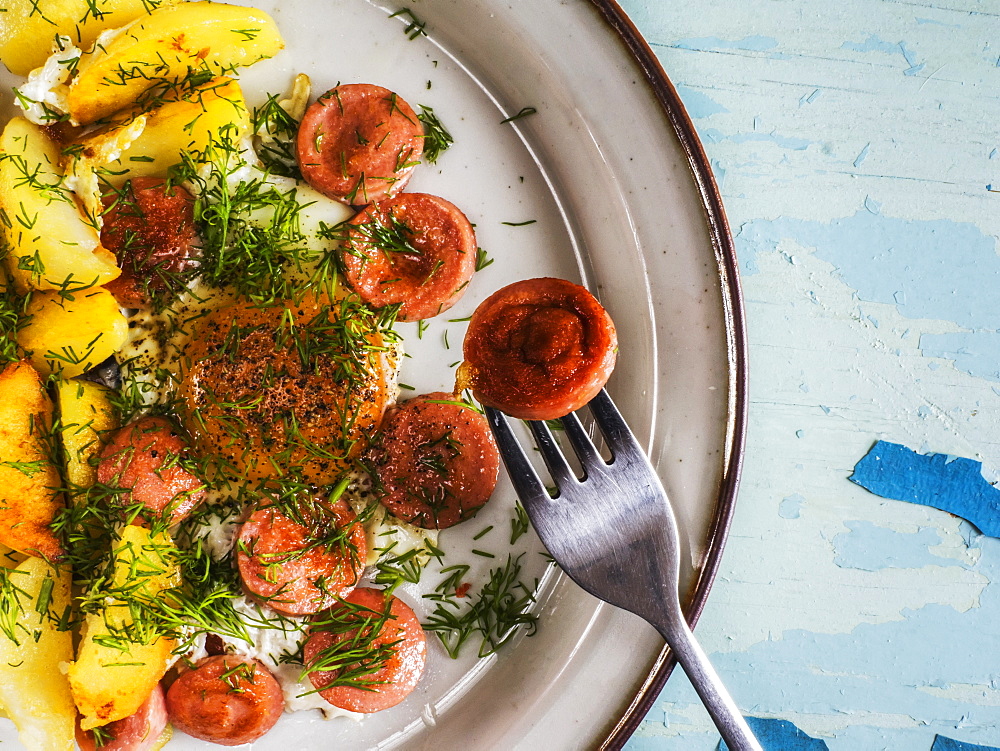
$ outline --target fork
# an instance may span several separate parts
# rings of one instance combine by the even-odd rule
[[[679,597],[680,548],[677,524],[664,489],[652,465],[606,391],[602,390],[588,405],[613,458],[606,463],[575,413],[560,418],[563,430],[582,467],[584,476],[579,479],[557,444],[546,422],[528,421],[529,428],[558,492],[551,495],[530,463],[502,412],[488,406],[485,412],[513,484],[540,539],[562,570],[586,591],[604,601],[642,617],[660,632],[686,673],[731,751],[763,751],[684,619]]]

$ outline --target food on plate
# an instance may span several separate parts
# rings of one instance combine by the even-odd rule
[[[359,583],[366,559],[366,543],[364,529],[347,503],[339,499],[334,502],[305,495],[255,510],[241,526],[236,545],[238,566],[242,583],[256,597],[277,612],[292,615],[304,615],[317,612],[349,594]]]
[[[179,392],[185,423],[203,453],[219,457],[222,471],[252,479],[283,477],[292,473],[312,483],[334,483],[360,453],[367,435],[377,426],[389,402],[395,372],[387,337],[377,316],[356,300],[325,301],[310,297],[299,303],[260,305],[244,302],[221,308],[201,320],[195,339],[185,352],[185,365]]]
[[[331,89],[322,95],[307,109],[298,131],[297,142],[298,161],[304,179],[315,189],[332,198],[354,205],[374,203],[393,196],[402,191],[421,159],[424,142],[423,126],[411,106],[395,93],[380,86],[369,84],[344,84]]]
[[[134,177],[119,190],[111,190],[105,194],[101,244],[115,255],[123,273],[106,286],[122,306],[136,308],[149,305],[153,296],[171,291],[174,295],[183,284],[181,274],[197,265],[196,248],[198,240],[193,211],[194,197],[181,186],[167,186],[163,178],[147,177]]]
[[[66,567],[54,568],[41,558],[29,557],[14,568],[0,569],[5,605],[18,605],[20,612],[11,607],[0,620],[0,706],[17,726],[22,744],[30,751],[73,751],[76,709],[69,692],[69,684],[61,666],[72,658],[72,631],[60,627],[69,611],[71,602],[70,573]]]
[[[44,64],[51,51],[55,30],[69,36],[81,47],[88,48],[104,30],[123,26],[148,13],[154,4],[147,0],[34,0],[6,0],[4,4],[5,20],[0,26],[0,59],[15,75],[26,76],[34,69]],[[168,5],[173,0],[161,0],[160,5]]]
[[[428,651],[418,611],[453,658],[470,636],[482,635],[481,657],[492,652],[528,623],[537,585],[521,575],[521,554],[495,568],[494,554],[474,547],[478,561],[457,563],[438,532],[474,517],[494,492],[500,462],[488,425],[468,394],[435,391],[397,405],[404,341],[396,323],[423,322],[458,303],[483,257],[472,224],[459,207],[428,192],[402,192],[420,161],[434,161],[453,140],[428,106],[415,110],[390,89],[369,83],[336,85],[310,106],[311,81],[299,73],[288,95],[249,109],[235,69],[275,54],[284,44],[271,18],[252,8],[204,2],[152,3],[148,12],[125,0],[44,0],[53,22],[44,36],[21,0],[12,0],[8,20],[29,18],[23,34],[0,25],[0,59],[30,75],[16,95],[25,117],[11,119],[0,137],[0,215],[4,220],[0,293],[0,394],[0,478],[8,489],[0,513],[0,630],[27,628],[51,649],[44,656],[16,635],[0,632],[0,698],[30,748],[70,748],[74,730],[81,747],[149,751],[167,742],[166,715],[183,733],[224,745],[249,743],[267,733],[285,709],[355,717],[395,706],[418,685]],[[523,514],[514,513],[509,544],[528,529]],[[123,28],[88,21],[89,13],[133,22]],[[506,546],[507,533],[486,541]]]
[[[543,420],[561,417],[583,406],[595,396],[609,379],[617,357],[617,336],[611,317],[589,291],[566,280],[551,278],[540,278],[516,282],[497,291],[478,306],[470,321],[463,348],[465,360],[458,375],[462,385],[470,388],[479,401],[521,419]]]
[[[174,5],[159,7],[96,47],[81,58],[66,97],[67,111],[76,123],[88,124],[131,106],[144,94],[162,84],[175,84],[190,78],[193,73],[202,72],[218,75],[233,68],[252,64],[275,55],[284,45],[274,21],[267,14],[252,8],[205,2],[185,2]]]
[[[58,373],[65,378],[77,376],[96,366],[121,349],[127,337],[128,323],[113,295],[101,287],[91,287],[69,294],[57,291],[35,291],[26,305],[26,322],[17,334],[17,343],[29,357],[33,366],[42,374]]]
[[[95,735],[95,731],[78,731],[77,742],[82,751],[97,751],[98,746],[102,751],[158,751],[170,738],[171,730],[168,724],[168,718],[164,692],[158,683],[146,700],[134,714],[103,726]]]
[[[30,289],[82,289],[107,283],[118,276],[120,272],[113,255],[100,245],[98,230],[80,211],[61,171],[59,148],[39,126],[17,116],[7,124],[0,136],[0,203],[8,219],[3,223],[7,247],[6,260],[8,270],[22,295]]]
[[[59,425],[59,435],[63,450],[65,477],[72,491],[81,491],[92,486],[97,479],[97,461],[102,447],[110,432],[119,427],[116,411],[111,402],[114,391],[96,382],[79,379],[60,380],[56,385],[57,401],[60,418]]]
[[[186,466],[190,463],[190,452],[187,442],[171,422],[163,417],[145,416],[121,428],[110,436],[101,453],[98,474],[99,482],[116,490],[114,502],[128,510],[126,517],[150,520],[165,519],[170,526],[187,517],[206,497],[205,483]]]
[[[356,712],[371,713],[395,706],[413,691],[423,673],[426,655],[425,635],[419,621],[411,608],[399,598],[377,589],[362,587],[355,590],[339,604],[313,618],[304,648],[304,659],[309,678],[324,699],[334,706]]]
[[[105,587],[82,604],[86,614],[75,662],[70,663],[68,674],[72,695],[81,716],[80,727],[86,731],[134,715],[165,674],[177,642],[161,633],[157,621],[147,616],[156,610],[156,603],[169,598],[171,590],[180,585],[180,574],[176,560],[176,549],[168,533],[156,532],[133,524],[122,527],[111,549],[112,575]]]
[[[395,516],[419,527],[445,529],[473,517],[489,499],[497,482],[499,467],[499,453],[485,417],[468,404],[447,393],[430,393],[404,402],[390,411],[367,457],[377,479],[376,494],[382,504]]]
[[[268,732],[279,719],[285,706],[280,684],[260,661],[243,659],[232,656],[219,655],[207,657],[191,669],[182,672],[167,691],[166,702],[170,721],[178,729],[194,737],[221,745],[234,746],[253,742]]]
[[[52,530],[51,523],[64,504],[60,488],[61,482],[51,449],[53,405],[43,387],[41,377],[29,363],[22,361],[8,364],[0,374],[0,460],[0,484],[3,488],[3,502],[0,506],[0,543],[22,553],[55,561],[63,557],[65,550],[59,538]]]
[[[396,196],[365,207],[347,224],[341,259],[347,281],[364,301],[376,308],[399,304],[397,320],[414,321],[433,317],[450,308],[460,299],[475,271],[477,243],[473,226],[457,206],[442,198],[424,193],[401,193]]]

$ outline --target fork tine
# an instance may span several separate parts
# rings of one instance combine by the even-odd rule
[[[506,417],[503,413],[491,407],[485,407],[486,416],[497,442],[500,453],[517,494],[526,506],[532,502],[539,503],[550,500],[550,496],[529,461],[507,422]]]
[[[589,403],[590,409],[600,430],[606,439],[614,459],[626,451],[633,453],[637,452],[644,456],[644,451],[638,443],[621,414],[611,399],[606,390],[602,389]]]
[[[577,482],[576,476],[556,442],[549,427],[545,422],[530,420],[528,424],[540,453],[552,478],[561,491],[569,484]]]
[[[589,471],[593,466],[604,463],[595,445],[576,414],[572,412],[561,418],[564,431],[585,470]]]

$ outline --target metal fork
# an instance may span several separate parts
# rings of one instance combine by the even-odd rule
[[[546,422],[527,422],[558,492],[551,496],[527,458],[502,412],[488,407],[485,411],[510,477],[540,539],[558,564],[577,584],[601,600],[639,615],[655,627],[667,642],[695,688],[731,751],[762,751],[758,743],[687,624],[679,601],[680,547],[676,520],[662,485],[649,460],[604,389],[588,405],[613,457],[606,463],[574,412],[560,419],[563,429],[583,468],[584,477],[580,479],[559,448]]]

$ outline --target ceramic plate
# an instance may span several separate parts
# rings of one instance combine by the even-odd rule
[[[248,100],[259,104],[267,92],[282,92],[300,70],[312,77],[314,96],[341,82],[374,82],[434,111],[456,141],[435,165],[421,166],[407,189],[438,194],[458,204],[476,225],[479,243],[495,261],[475,277],[463,301],[444,316],[463,319],[491,292],[516,279],[554,275],[582,281],[598,294],[616,322],[620,339],[619,364],[608,388],[658,467],[679,519],[684,549],[684,602],[693,619],[701,611],[721,550],[734,498],[742,445],[745,401],[745,349],[733,250],[715,186],[691,124],[655,58],[615,4],[607,0],[413,0],[410,13],[391,17],[401,6],[356,0],[261,1],[253,4],[273,14],[288,44],[285,52],[240,74]],[[632,615],[602,605],[549,567],[532,537],[508,544],[514,493],[505,479],[481,516],[442,535],[449,562],[472,560],[471,580],[479,582],[512,551],[521,558],[525,580],[539,579],[538,630],[486,660],[450,659],[430,637],[429,670],[417,691],[404,704],[358,723],[344,718],[323,721],[315,711],[288,716],[253,748],[566,749],[619,746],[642,717],[669,671],[669,660],[652,628]],[[450,388],[465,324],[434,319],[419,338],[415,326],[402,326],[408,353],[400,379],[420,392]],[[426,616],[429,607],[420,595],[437,582],[430,570],[420,588],[403,589],[401,594]],[[169,749],[207,748],[179,733]],[[425,36],[405,33],[414,20],[424,24]],[[473,546],[496,555],[496,560],[470,554]],[[17,737],[5,722],[0,740]],[[491,525],[494,529],[476,541],[471,538]]]

